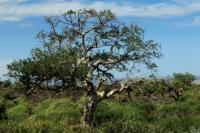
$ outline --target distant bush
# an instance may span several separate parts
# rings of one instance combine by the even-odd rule
[[[24,89],[25,87],[22,83],[18,82],[14,82],[11,86],[12,89]]]
[[[191,86],[192,85],[192,81],[193,81],[197,78],[195,76],[189,73],[174,73],[173,77],[174,75],[173,81],[172,81],[174,86],[181,88],[185,88],[185,89]]]
[[[12,100],[16,98],[15,90],[7,89],[6,89],[2,92],[1,97],[2,97],[6,100]]]
[[[143,93],[147,95],[150,94],[157,94],[155,95],[159,94],[164,95],[167,91],[169,87],[169,81],[164,79],[153,79],[155,80],[149,79],[144,79],[143,81],[142,79],[141,86],[142,87],[144,92]]]
[[[2,99],[0,99],[0,120],[3,119],[7,118],[6,117],[5,112],[6,109],[5,108],[5,101]]]
[[[2,84],[4,88],[6,88],[10,87],[12,83],[11,82],[10,80],[6,80],[2,82],[4,83]]]
[[[0,88],[4,87],[3,86],[3,81],[0,80]]]
[[[182,95],[183,97],[183,95],[185,92],[187,90],[191,88],[192,88],[192,81],[196,80],[195,79],[195,76],[191,74],[187,73],[174,73],[173,77],[170,83],[170,88],[169,86],[168,90],[170,97],[174,98],[176,102],[178,100],[179,100]]]

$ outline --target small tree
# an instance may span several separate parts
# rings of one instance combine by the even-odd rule
[[[173,75],[174,77],[172,83],[173,81],[174,86],[186,88],[186,87],[190,87],[192,84],[192,82],[197,78],[195,76],[189,73],[174,73]]]
[[[160,47],[157,43],[152,40],[144,41],[144,32],[141,28],[134,24],[128,25],[121,23],[111,11],[107,10],[102,11],[98,12],[93,9],[89,10],[69,11],[60,16],[56,16],[48,17],[46,19],[51,29],[41,31],[37,36],[43,44],[47,44],[51,42],[52,46],[58,46],[68,51],[74,50],[77,54],[77,58],[76,62],[72,68],[77,68],[79,70],[83,67],[87,69],[86,74],[82,74],[82,78],[76,78],[85,88],[85,92],[87,92],[87,99],[86,104],[84,108],[82,119],[82,123],[85,125],[91,124],[93,113],[96,107],[99,102],[105,99],[111,98],[114,94],[119,93],[130,90],[131,84],[127,82],[122,82],[116,81],[116,76],[113,72],[127,72],[137,68],[137,64],[143,64],[149,69],[153,69],[157,66],[153,61],[154,58],[158,58],[161,56],[160,52]],[[101,89],[102,84],[107,83],[113,84],[114,83],[118,84],[118,88],[108,89]]]
[[[42,88],[52,89],[55,91],[59,91],[59,90],[67,88],[70,86],[74,86],[76,79],[76,78],[80,79],[85,76],[84,75],[86,69],[85,65],[78,68],[74,67],[77,60],[77,51],[70,50],[70,51],[58,46],[54,46],[50,43],[47,44],[44,44],[42,48],[36,48],[32,50],[32,56],[29,58],[17,61],[15,61],[8,65],[8,75],[16,79],[24,85],[25,85],[25,93],[30,94],[30,93],[33,89],[33,85],[38,87],[39,88],[44,89]]]
[[[185,90],[186,90],[192,86],[192,82],[197,78],[195,76],[189,73],[174,73],[173,76],[170,87],[169,88],[170,96],[176,101],[183,95]]]

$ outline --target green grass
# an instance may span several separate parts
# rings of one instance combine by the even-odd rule
[[[30,119],[36,120],[53,121],[62,121],[67,123],[71,123],[74,124],[79,123],[80,118],[81,114],[81,113],[78,109],[76,105],[77,104],[73,102],[67,98],[63,98],[61,99],[50,99],[46,100],[41,103],[36,107],[33,109],[33,113]]]
[[[200,86],[193,86],[193,88],[185,91],[183,96],[177,101],[176,101],[169,97],[165,96],[158,100],[153,100],[147,97],[135,96],[133,99],[134,103],[128,102],[122,102],[117,95],[114,99],[102,101],[97,107],[96,111],[94,115],[93,123],[91,127],[83,127],[80,123],[81,115],[85,101],[85,96],[81,97],[78,101],[73,101],[68,98],[53,98],[47,99],[38,103],[29,103],[27,98],[20,96],[13,99],[6,99],[7,97],[0,96],[0,132],[18,133],[25,132],[29,133],[30,132],[36,133],[39,132],[56,132],[60,133],[64,132],[77,133],[77,132],[84,133],[90,132],[99,133],[113,133],[117,132],[124,133],[143,133],[176,132],[180,133],[187,132],[198,132],[200,129]]]
[[[30,111],[28,105],[28,104],[25,99],[20,97],[20,98],[15,99],[14,101],[14,105],[6,110],[6,115],[8,119],[13,120],[19,121],[23,120],[29,116]]]

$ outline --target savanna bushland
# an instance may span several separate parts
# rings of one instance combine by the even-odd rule
[[[200,86],[193,83],[195,76],[189,73],[174,73],[173,77],[165,78],[158,78],[154,77],[136,79],[128,77],[122,79],[117,76],[117,72],[128,73],[141,69],[140,64],[153,72],[157,67],[154,61],[162,56],[160,44],[152,40],[145,40],[144,34],[144,30],[135,24],[127,24],[120,22],[118,18],[109,10],[97,11],[93,9],[88,10],[87,9],[76,11],[68,11],[61,16],[54,16],[46,17],[45,19],[49,28],[38,33],[37,38],[41,41],[41,46],[32,49],[30,57],[14,61],[7,66],[8,71],[7,76],[12,78],[12,82],[8,80],[0,81],[0,132],[85,132],[116,133],[120,132],[125,133],[129,133],[188,132],[200,132],[200,107],[199,102]]]

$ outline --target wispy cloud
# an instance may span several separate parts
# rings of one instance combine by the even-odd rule
[[[175,22],[174,23],[175,26],[181,28],[186,28],[190,27],[188,28],[193,27],[200,26],[200,16],[194,16],[194,17],[189,19],[179,20]]]
[[[81,2],[78,0],[73,1],[57,0],[45,0],[41,2],[37,1],[25,0],[0,0],[0,21],[18,21],[24,18],[32,16],[58,15],[64,12],[64,11],[72,9],[75,10],[86,8],[94,8],[98,10],[107,9],[111,9],[116,15],[123,16],[127,16],[148,17],[163,17],[180,16],[188,14],[200,12],[200,1],[195,0],[191,0],[190,3],[185,0],[175,0],[172,2],[166,2],[150,4],[136,4],[138,3],[133,4],[133,2],[128,3],[127,1],[123,4],[115,2],[111,2],[95,1],[87,3],[85,2]]]
[[[18,27],[21,28],[29,28],[33,27],[33,24],[31,23],[22,23],[18,24]]]

